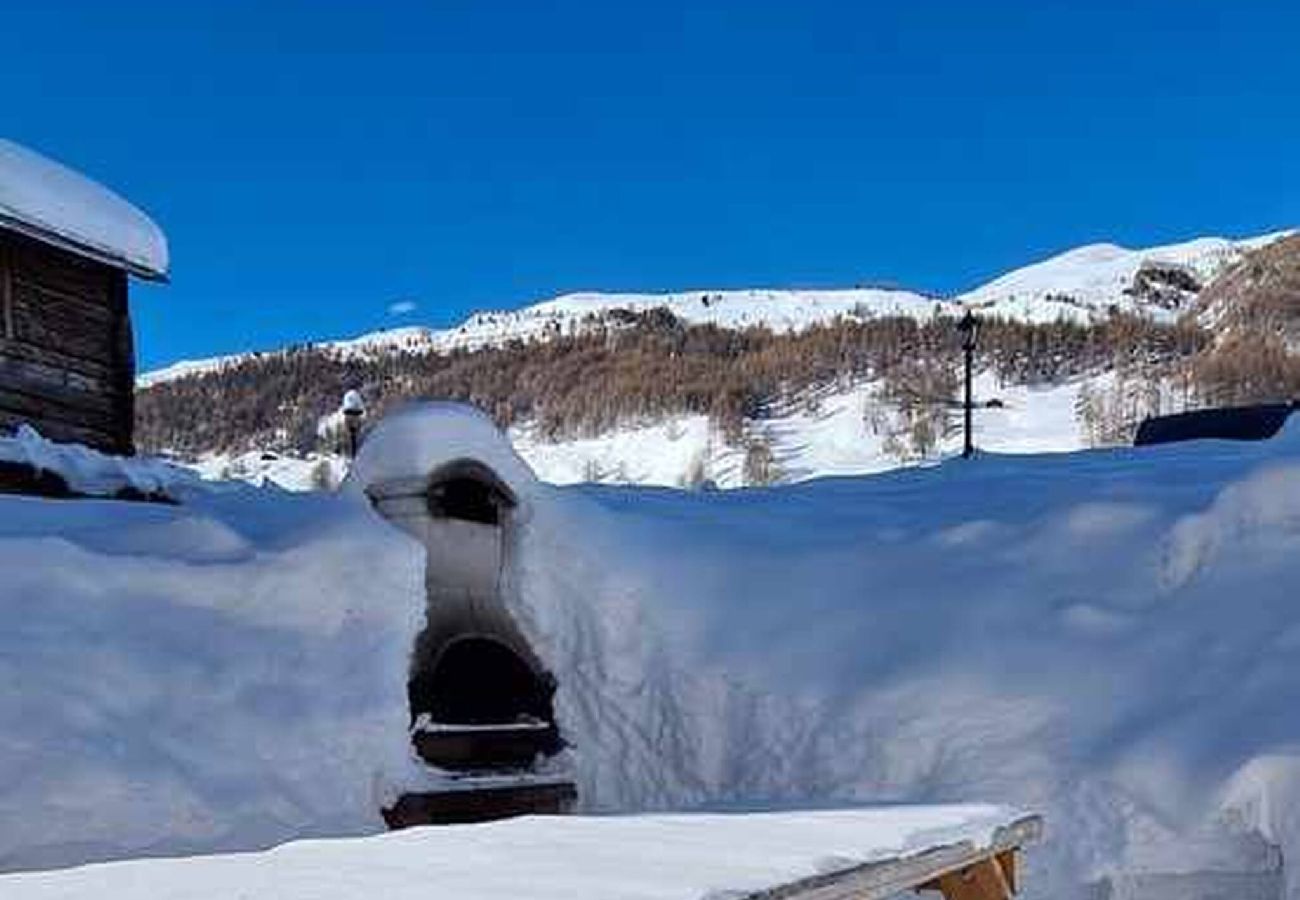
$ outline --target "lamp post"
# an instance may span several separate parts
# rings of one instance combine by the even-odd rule
[[[964,439],[963,458],[971,458],[974,454],[973,431],[973,359],[979,327],[979,322],[968,308],[957,326],[962,335],[962,348],[964,352]]]
[[[360,425],[366,411],[364,400],[360,392],[354,389],[350,389],[343,395],[341,408],[348,434],[348,456],[355,458],[358,447],[358,437]]]

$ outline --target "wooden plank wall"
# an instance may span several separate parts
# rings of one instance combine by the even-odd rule
[[[0,431],[9,431],[26,421],[50,439],[83,443],[111,453],[133,453],[134,352],[127,300],[127,280],[124,272],[6,231],[0,231]]]

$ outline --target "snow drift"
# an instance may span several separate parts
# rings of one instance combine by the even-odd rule
[[[560,718],[576,745],[583,798],[598,808],[971,800],[1010,802],[1045,813],[1051,839],[1031,857],[1033,894],[1079,897],[1086,884],[1104,879],[1119,893],[1134,874],[1240,875],[1236,895],[1265,895],[1276,882],[1276,857],[1258,848],[1277,843],[1287,858],[1300,858],[1300,829],[1286,802],[1300,789],[1300,688],[1294,676],[1300,661],[1300,431],[1294,422],[1275,442],[1258,445],[1213,443],[1044,457],[997,457],[859,479],[830,479],[789,488],[701,494],[645,489],[551,489],[528,533],[521,615],[558,677]]]
[[[1289,810],[1300,791],[1300,685],[1294,676],[1300,661],[1300,432],[1295,423],[1266,445],[1211,443],[1037,457],[988,457],[923,469],[724,494],[537,484],[481,417],[438,405],[411,408],[372,435],[349,488],[334,496],[294,496],[249,488],[207,490],[175,508],[0,499],[0,563],[10,575],[0,596],[9,626],[0,638],[0,675],[21,688],[0,697],[0,860],[10,869],[137,853],[262,846],[291,835],[374,831],[379,797],[411,777],[403,683],[421,592],[418,547],[378,521],[362,498],[367,480],[481,453],[529,508],[507,598],[518,624],[558,679],[557,710],[588,810],[762,807],[904,801],[1011,803],[1046,814],[1050,839],[1030,855],[1030,895],[1080,897],[1103,877],[1118,896],[1147,874],[1243,875],[1237,895],[1268,896],[1279,858],[1300,858],[1300,820]]]

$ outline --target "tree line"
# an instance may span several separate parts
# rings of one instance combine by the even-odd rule
[[[137,399],[137,440],[143,449],[189,455],[259,448],[303,453],[336,439],[322,425],[349,387],[363,391],[375,420],[388,406],[413,397],[470,402],[489,413],[502,427],[529,421],[548,439],[595,435],[625,423],[653,421],[676,413],[709,415],[730,441],[741,441],[745,421],[763,418],[775,401],[828,385],[876,379],[899,404],[920,408],[942,400],[931,393],[953,393],[961,349],[954,319],[942,315],[923,322],[908,318],[842,319],[795,333],[779,333],[760,327],[738,330],[686,323],[663,308],[642,312],[620,310],[591,318],[573,334],[441,354],[389,350],[346,357],[328,349],[308,346],[255,355],[213,371],[142,388]],[[1194,358],[1207,347],[1206,333],[1189,325],[1162,325],[1140,318],[1116,314],[1099,324],[1030,324],[1000,319],[982,321],[978,364],[1008,383],[1047,383],[1105,369],[1151,367]]]

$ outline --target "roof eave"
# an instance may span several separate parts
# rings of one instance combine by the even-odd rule
[[[132,276],[145,281],[164,283],[170,282],[169,273],[149,267],[51,230],[0,212],[0,229],[12,231],[38,241],[115,268],[122,269]]]

